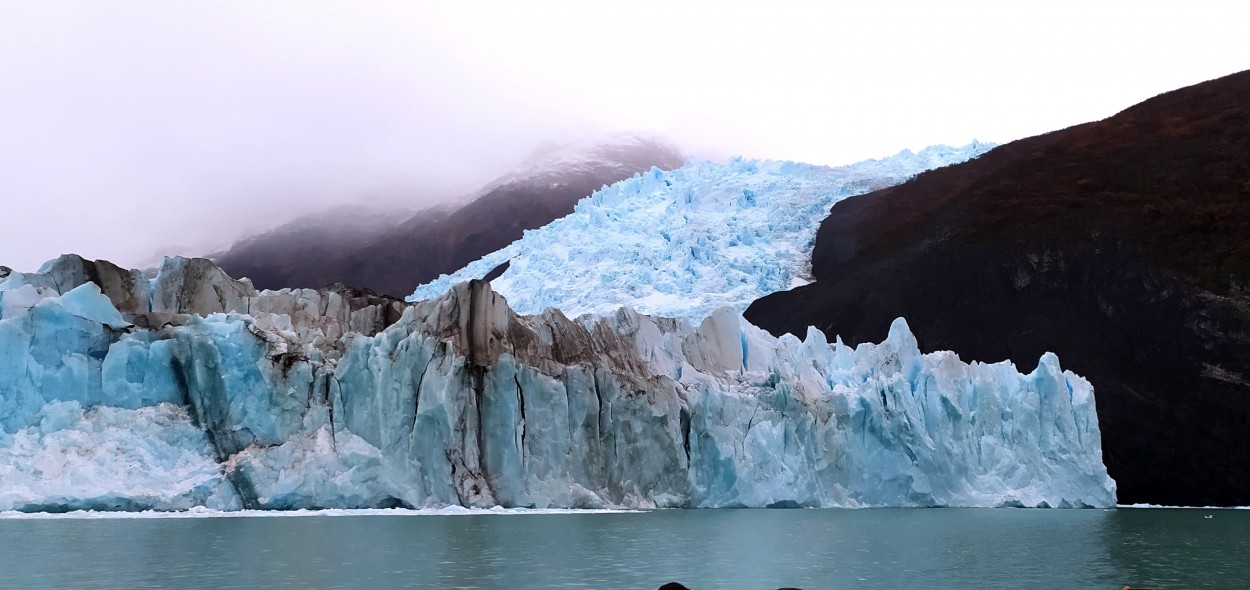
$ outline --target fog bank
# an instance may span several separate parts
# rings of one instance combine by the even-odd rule
[[[1242,31],[1250,6],[1201,1],[1185,3],[1183,13],[1164,3],[817,2],[631,3],[536,2],[374,3],[363,5],[322,2],[13,2],[0,6],[0,263],[27,270],[65,251],[139,266],[161,253],[205,254],[244,236],[333,204],[365,202],[411,209],[464,194],[510,169],[537,145],[624,131],[659,134],[695,155],[767,157],[837,164],[937,143],[962,144],[974,138],[1001,142],[1106,116],[1154,94],[1235,71],[1250,62]]]

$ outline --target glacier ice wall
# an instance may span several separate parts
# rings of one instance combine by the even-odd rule
[[[521,314],[537,314],[553,306],[572,316],[588,313],[609,314],[625,304],[643,313],[698,321],[719,307],[727,306],[741,312],[755,299],[808,281],[811,248],[819,225],[835,202],[898,183],[928,169],[964,161],[988,150],[993,146],[976,142],[959,148],[940,146],[835,168],[788,162],[735,160],[725,164],[694,162],[673,171],[654,170],[604,188],[578,203],[573,213],[541,228],[527,231],[521,240],[416,289],[410,302],[439,296],[456,283],[484,277],[505,262],[509,265],[491,284]]]
[[[191,421],[184,406],[167,403],[133,409],[104,405],[84,408],[77,400],[44,404],[29,426],[0,434],[0,509],[56,512],[80,509],[115,510],[186,510],[198,505],[227,510],[241,507],[232,486],[224,481],[221,467],[208,452],[206,433]]]
[[[1115,488],[1103,465],[1092,387],[1048,355],[1027,375],[1009,363],[965,364],[949,351],[922,355],[904,321],[896,321],[883,343],[849,348],[812,330],[803,338],[773,338],[726,308],[699,322],[645,316],[628,308],[572,321],[554,308],[535,316],[517,315],[487,282],[458,283],[442,296],[410,305],[351,293],[303,290],[256,293],[246,281],[232,281],[206,261],[169,259],[155,281],[65,256],[39,273],[12,273],[0,290],[0,509],[71,509],[297,508],[417,506],[653,507],[660,506],[1113,506]]]

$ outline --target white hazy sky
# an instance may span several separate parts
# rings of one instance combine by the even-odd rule
[[[1161,92],[1250,68],[1250,3],[1229,1],[859,1],[660,2],[528,1],[521,2],[113,1],[2,0],[0,4],[0,263],[25,271],[64,251],[133,265],[151,261],[158,252],[196,254],[333,203],[376,200],[414,205],[470,190],[511,167],[539,142],[621,131],[658,133],[697,155],[766,157],[835,165],[938,143],[961,144],[975,138],[1002,142],[1104,117]]]

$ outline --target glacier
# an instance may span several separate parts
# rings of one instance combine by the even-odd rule
[[[572,320],[556,308],[522,316],[487,281],[460,282],[428,300],[406,303],[348,289],[259,291],[201,259],[167,258],[155,279],[99,261],[64,255],[34,273],[9,272],[0,287],[0,511],[262,509],[497,507],[558,508],[958,506],[1114,507],[1116,489],[1103,464],[1092,386],[1047,355],[1023,375],[1012,363],[964,363],[952,352],[921,353],[904,320],[897,320],[881,344],[828,343],[819,331],[773,338],[725,306],[698,320],[649,316],[628,307]]]
[[[646,314],[699,320],[725,305],[741,312],[757,298],[809,282],[811,252],[818,226],[835,202],[902,182],[924,170],[965,161],[991,149],[993,145],[975,141],[962,147],[933,146],[916,153],[906,150],[891,157],[839,167],[826,167],[792,162],[736,160],[723,164],[697,160],[673,171],[653,170],[603,188],[578,203],[573,213],[538,229],[527,230],[521,239],[454,272],[417,287],[409,302],[440,296],[456,283],[486,277],[504,267],[502,274],[491,279],[493,289],[504,295],[518,313],[537,314],[552,306],[570,315],[609,314],[624,304]]]

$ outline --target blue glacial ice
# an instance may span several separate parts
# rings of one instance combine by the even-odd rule
[[[102,405],[85,408],[77,401],[54,401],[43,406],[30,424],[11,433],[0,431],[0,509],[29,511],[106,510],[186,510],[199,506],[225,510],[241,508],[233,487],[224,480],[222,470],[210,453],[205,431],[192,422],[184,406],[167,403],[133,409]]]
[[[609,314],[625,304],[644,314],[700,320],[717,308],[727,306],[741,312],[757,298],[810,281],[810,254],[819,225],[833,204],[843,199],[896,184],[928,169],[965,161],[989,150],[993,145],[975,142],[959,148],[936,146],[914,153],[906,150],[892,157],[833,168],[791,162],[734,160],[726,164],[696,161],[674,171],[653,170],[604,188],[579,202],[572,214],[524,234],[523,238],[454,272],[416,288],[409,302],[440,296],[456,283],[483,277],[506,262],[509,267],[491,283],[520,314],[537,314],[552,306],[572,317],[586,313]]]
[[[345,291],[257,291],[201,260],[168,259],[154,281],[104,263],[64,257],[39,273],[12,273],[0,288],[0,510],[136,509],[259,509],[425,507],[648,508],[670,506],[1114,506],[1116,487],[1105,471],[1091,385],[1047,355],[1025,375],[1009,363],[962,363],[953,352],[921,354],[904,321],[895,321],[883,343],[847,347],[811,329],[802,340],[789,335],[774,339],[725,307],[699,322],[643,315],[629,308],[573,320],[556,310],[518,316],[487,282],[458,283],[436,298],[409,305]]]

